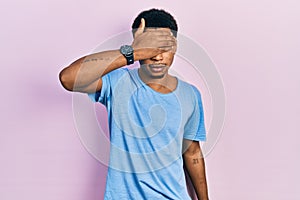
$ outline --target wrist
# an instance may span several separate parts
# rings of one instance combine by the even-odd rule
[[[120,47],[120,51],[122,55],[126,58],[127,64],[128,65],[130,65],[134,63],[134,50],[132,46],[130,45],[124,45]]]

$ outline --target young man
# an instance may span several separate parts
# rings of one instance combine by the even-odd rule
[[[183,166],[184,166],[190,177],[199,200],[207,200],[208,196],[204,161],[199,142],[206,139],[201,96],[198,90],[193,86],[169,74],[168,71],[173,61],[177,46],[176,39],[178,27],[172,15],[163,10],[153,9],[140,13],[132,25],[134,39],[131,45],[124,45],[120,49],[96,53],[80,58],[60,72],[60,80],[64,88],[70,91],[82,92],[87,93],[93,101],[102,103],[106,106],[108,113],[111,146],[110,151],[110,160],[104,199],[123,200],[135,199],[139,200],[144,199],[169,199],[184,200],[191,199],[187,191]],[[140,68],[130,70],[122,67],[133,63],[135,60],[140,62]]]

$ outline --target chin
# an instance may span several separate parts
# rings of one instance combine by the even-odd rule
[[[148,76],[153,79],[160,79],[164,78],[167,74],[168,73],[167,69],[162,70],[164,71],[158,72],[154,72],[150,70],[152,69],[148,69],[147,72]]]
[[[165,77],[168,73],[168,68],[167,66],[163,66],[163,67],[160,65],[154,66],[156,67],[151,67],[151,65],[145,65],[145,64],[140,67],[143,74],[147,77],[151,79],[161,79]],[[162,69],[159,69],[160,68]]]

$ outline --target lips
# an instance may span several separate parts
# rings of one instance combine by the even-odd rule
[[[162,72],[166,66],[164,65],[149,65],[149,66],[151,70],[151,71],[156,72]]]

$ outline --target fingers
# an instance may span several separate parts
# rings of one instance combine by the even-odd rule
[[[166,36],[173,36],[172,32],[163,30],[158,30],[155,28],[147,28],[146,32],[150,33],[154,35],[158,36],[162,35],[161,36],[165,35]]]
[[[139,26],[137,30],[134,35],[135,37],[143,33],[145,28],[145,20],[146,19],[142,18]]]
[[[142,31],[144,31],[145,27],[145,19],[143,18],[142,17],[141,22],[139,26],[139,29]]]
[[[153,48],[157,48],[162,51],[171,51],[175,52],[176,50],[177,44],[177,40],[170,32],[162,31],[154,31],[156,32],[151,32],[151,37],[147,37],[147,39],[145,39],[149,45],[148,48],[155,47]],[[148,29],[146,32],[149,33]]]
[[[177,49],[177,45],[175,43],[171,42],[170,42],[165,45],[160,46],[159,49],[160,50],[163,52],[170,52],[175,53]]]
[[[177,41],[175,37],[171,36],[172,37],[168,36],[164,36],[163,38],[162,36],[159,42],[159,46],[162,47],[176,47],[177,45]]]
[[[171,51],[175,53],[177,44],[176,38],[169,29],[157,28],[151,28],[153,27],[147,28],[145,26],[145,20],[141,18],[141,22],[138,29],[136,31],[134,35],[134,40],[132,44],[133,48],[136,49],[152,49],[160,52]]]

